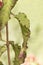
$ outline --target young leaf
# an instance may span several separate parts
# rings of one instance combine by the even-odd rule
[[[24,48],[27,43],[27,41],[30,36],[30,28],[29,30],[30,26],[30,22],[26,15],[24,13],[20,13],[17,15],[15,15],[15,17],[19,22],[22,32],[24,42],[23,40],[23,42]]]
[[[17,15],[15,15],[15,17],[19,22],[21,29],[23,37],[23,41],[22,48],[19,55],[22,60],[24,61],[24,60],[26,56],[27,43],[28,39],[30,36],[30,28],[29,30],[30,26],[30,22],[26,15],[24,13],[20,13]],[[25,54],[24,55],[24,53],[25,53]],[[22,61],[22,63],[23,63],[23,62]]]
[[[3,2],[3,6],[0,10],[0,29],[2,29],[8,21],[9,19],[11,10],[15,5],[17,1],[18,0],[2,0]]]
[[[19,57],[19,55],[21,50],[21,46],[17,45],[19,44],[14,44],[13,40],[12,42],[10,42],[11,45],[13,49],[15,54],[14,61],[13,60],[14,65],[19,65],[24,62],[24,54],[22,58]],[[24,53],[25,55],[25,52]]]
[[[14,42],[10,42],[15,54],[14,62],[13,60],[14,65],[20,65],[19,55],[21,48],[18,44],[14,44]]]
[[[26,15],[27,14],[22,13],[18,13],[20,14],[15,15],[15,18],[24,26],[25,25],[28,29],[30,26],[30,22]]]

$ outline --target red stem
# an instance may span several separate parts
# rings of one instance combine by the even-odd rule
[[[9,45],[8,34],[8,22],[6,25],[6,41],[7,47],[8,59],[8,65],[12,65],[10,63],[10,52]]]

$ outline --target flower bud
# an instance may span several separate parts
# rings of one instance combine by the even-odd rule
[[[2,8],[3,4],[2,0],[0,0],[0,8]]]

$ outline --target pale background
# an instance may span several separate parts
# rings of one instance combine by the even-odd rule
[[[24,12],[26,14],[30,21],[30,27],[31,33],[30,38],[28,42],[28,47],[29,47],[27,51],[27,55],[33,53],[37,58],[39,62],[43,65],[43,0],[19,0],[16,5],[15,8],[14,7],[12,11],[15,15],[16,14],[19,12]],[[18,43],[22,43],[22,39],[23,41],[21,31],[18,23],[17,20],[14,19],[14,17],[12,21],[12,18],[9,22],[9,40],[12,40]],[[6,61],[7,57],[6,56],[7,54],[4,55],[4,53],[2,57],[1,56],[2,61],[4,61],[3,63],[6,65],[7,65],[7,59]],[[5,31],[4,30],[6,29],[2,30],[3,39],[5,39],[5,33],[4,35]],[[14,54],[14,53],[12,50],[11,59],[13,58],[12,54]],[[15,23],[14,21],[15,20]],[[13,23],[12,24],[12,22],[13,22]],[[14,26],[14,24],[15,24],[15,25]],[[14,30],[15,30],[15,31],[14,32]],[[3,58],[3,56],[4,56],[4,57]],[[5,58],[5,61],[4,60]]]

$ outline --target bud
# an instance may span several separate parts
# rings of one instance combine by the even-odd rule
[[[0,7],[1,9],[3,5],[3,1],[1,0],[0,0]]]
[[[26,57],[26,53],[23,49],[20,51],[19,58],[25,58]]]

